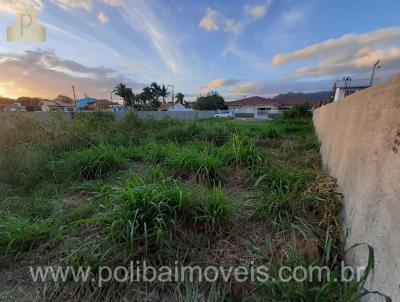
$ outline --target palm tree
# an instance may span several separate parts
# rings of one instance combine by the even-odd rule
[[[152,82],[150,86],[151,89],[153,93],[153,98],[156,103],[158,103],[159,98],[161,95],[161,88],[156,82]]]
[[[168,92],[168,88],[164,85],[162,85],[161,89],[160,87],[160,91],[159,95],[163,98],[163,104],[166,104],[165,98],[171,93]]]
[[[126,85],[122,83],[120,83],[114,88],[113,92],[114,94],[119,96],[124,100],[124,104],[128,107],[129,99],[131,96],[133,94],[131,89],[126,87]]]
[[[177,101],[176,100],[177,105],[178,103],[183,105],[184,103],[184,95],[181,93],[177,93],[176,95]]]

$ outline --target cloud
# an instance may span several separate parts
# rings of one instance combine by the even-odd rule
[[[203,92],[207,92],[211,90],[228,86],[230,86],[240,81],[241,80],[231,79],[226,79],[220,78],[212,81],[203,86],[202,89]]]
[[[207,31],[218,31],[220,28],[219,24],[218,26],[219,20],[218,22],[219,17],[219,13],[215,10],[208,8],[207,7],[205,16],[202,18],[199,24],[199,27],[202,28]]]
[[[229,32],[235,33],[237,34],[241,33],[245,25],[244,23],[236,21],[237,20],[231,19],[229,19],[225,21],[224,27],[224,31]]]
[[[126,2],[122,2],[120,6],[120,11],[124,19],[131,28],[140,33],[149,41],[157,52],[164,63],[170,71],[179,74],[183,72],[181,53],[174,37],[173,33],[168,31],[166,23],[162,23],[162,19],[159,13],[154,7],[149,5],[154,2],[146,0],[136,0],[135,5],[127,4]],[[161,6],[162,4],[158,3],[153,5]]]
[[[97,16],[98,19],[100,23],[105,24],[109,22],[109,18],[104,12],[100,12]]]
[[[260,86],[255,83],[249,82],[236,86],[229,90],[230,94],[235,95],[254,94],[252,95],[259,93],[261,86]]]
[[[389,49],[372,51],[367,54],[359,56],[355,56],[354,58],[347,60],[324,60],[315,66],[299,68],[296,72],[296,76],[313,77],[329,76],[343,74],[364,74],[371,71],[372,67],[376,61],[380,60],[382,71],[378,72],[383,76],[389,75],[398,72],[400,68],[400,48],[393,47]]]
[[[121,0],[102,0],[104,3],[115,7],[120,5],[121,4]]]
[[[315,66],[299,68],[296,72],[296,76],[318,77],[319,76],[336,76],[342,73],[359,74],[371,69],[374,63],[380,58],[383,69],[387,72],[394,71],[399,65],[398,60],[400,59],[399,52],[399,48],[396,48],[400,40],[400,28],[386,28],[363,34],[349,34],[336,39],[332,39],[295,51],[284,54],[278,54],[273,57],[272,63],[276,66],[293,62],[312,60],[316,60],[319,62]]]
[[[54,3],[63,9],[67,10],[78,9],[83,9],[87,11],[91,11],[93,6],[91,0],[50,0]]]
[[[0,54],[0,69],[8,72],[0,74],[0,84],[3,94],[10,96],[20,96],[24,95],[45,97],[52,98],[59,94],[65,94],[70,95],[72,84],[77,90],[79,96],[83,96],[84,92],[94,97],[105,97],[109,94],[105,91],[110,89],[120,82],[125,82],[129,86],[135,89],[143,87],[145,85],[133,81],[123,76],[114,70],[102,67],[89,67],[70,60],[66,60],[61,58],[51,51],[45,50],[37,50],[33,51],[28,51],[18,54]]]
[[[229,32],[239,34],[243,31],[245,27],[259,19],[263,18],[267,13],[272,0],[269,0],[263,4],[255,5],[246,5],[244,8],[245,18],[242,18],[242,20],[236,20],[232,18],[227,18],[217,11],[213,9],[209,8],[206,9],[205,16],[200,20],[199,27],[207,31],[217,31],[222,30],[225,32]]]
[[[294,61],[319,58],[338,54],[343,55],[347,55],[352,52],[357,52],[364,47],[373,48],[380,47],[384,47],[395,42],[395,41],[400,39],[400,28],[388,28],[386,29],[382,29],[364,34],[357,35],[355,34],[351,34],[343,36],[337,39],[331,39],[296,51],[285,54],[278,54],[273,57],[273,64],[278,65],[285,64]]]
[[[25,8],[34,8],[34,9],[39,11],[43,9],[44,8],[44,4],[42,0],[1,0],[0,3],[0,11],[8,13],[15,13],[18,9]]]
[[[311,92],[326,91],[330,91],[333,83],[332,80],[321,80],[305,81],[289,79],[283,80],[276,80],[257,82],[248,82],[232,87],[229,91],[230,95],[227,96],[227,99],[233,100],[234,99],[241,98],[245,96],[255,96],[272,97],[276,95],[281,93],[294,92]]]
[[[257,5],[246,5],[244,8],[245,14],[248,16],[253,19],[259,19],[264,17],[267,13],[270,5],[271,5],[272,1],[268,1],[264,3]]]
[[[305,21],[306,11],[302,9],[294,9],[283,13],[282,20],[284,26],[290,28],[292,28],[297,25],[303,23],[304,19]]]

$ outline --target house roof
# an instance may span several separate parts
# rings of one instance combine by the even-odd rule
[[[49,107],[75,107],[75,105],[73,104],[68,103],[60,101],[43,101],[42,100],[41,105],[45,105]]]
[[[0,104],[0,107],[3,108],[25,108],[25,106],[22,106],[21,103],[14,103],[10,104]]]
[[[230,102],[226,102],[226,106],[256,106],[269,105],[282,106],[293,105],[301,103],[303,103],[304,102],[299,100],[281,99],[269,99],[257,96],[253,96],[255,97],[251,97],[235,101]]]
[[[266,105],[271,105],[272,103],[271,99],[267,99],[262,97],[256,96],[252,97],[229,102],[226,102],[226,106],[247,106]]]
[[[174,105],[172,102],[168,102],[170,103],[163,104],[159,107],[160,108],[158,109],[163,111],[171,109]]]

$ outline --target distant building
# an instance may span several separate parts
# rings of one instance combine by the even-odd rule
[[[25,112],[27,108],[20,103],[13,103],[11,104],[0,104],[0,111],[11,112]]]
[[[249,118],[266,119],[273,118],[280,115],[285,111],[289,109],[293,106],[300,103],[305,103],[302,101],[297,100],[269,99],[257,96],[253,96],[255,97],[251,97],[235,101],[225,103],[229,110],[234,113],[236,118]]]
[[[90,106],[94,106],[97,102],[97,100],[93,98],[87,97],[80,99],[76,101],[77,105],[77,110],[80,111],[89,110]]]
[[[110,108],[109,106],[108,111],[117,112],[121,112],[126,111],[127,107],[123,105],[114,103],[115,104],[110,105]]]
[[[169,102],[169,103],[161,105],[158,110],[161,111],[193,111],[193,110],[190,106],[186,106],[179,103],[175,104],[171,102]]]
[[[334,101],[338,101],[343,99],[348,96],[353,94],[360,90],[362,90],[371,87],[370,80],[353,80],[349,77],[342,80],[339,80],[335,82],[333,90],[335,90],[334,99]]]
[[[46,112],[73,112],[76,110],[75,106],[76,105],[72,103],[68,103],[60,101],[41,101],[39,104],[41,111]]]

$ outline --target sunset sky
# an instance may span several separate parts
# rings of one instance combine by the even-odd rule
[[[76,87],[77,97],[82,97],[85,93],[94,97],[109,97],[109,92],[118,82],[123,82],[137,91],[154,81],[175,86],[175,92],[182,92],[190,99],[209,90],[216,90],[229,100],[251,95],[270,96],[287,91],[315,91],[331,89],[334,80],[350,74],[354,78],[369,78],[375,60],[381,59],[381,66],[376,76],[385,78],[400,73],[400,0],[335,0],[251,0],[247,1],[227,0],[8,0],[0,0],[0,95],[5,97],[34,96],[52,98],[60,94],[72,95],[72,84]],[[16,22],[16,7],[34,6],[38,13],[38,22],[47,28],[47,41],[42,43],[6,42],[6,28]]]

